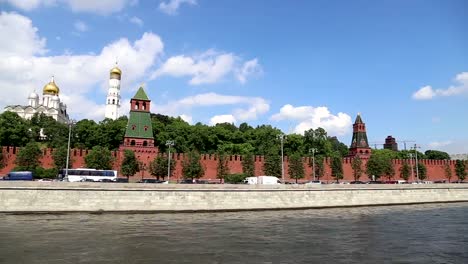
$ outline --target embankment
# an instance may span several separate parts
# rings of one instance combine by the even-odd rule
[[[387,185],[279,185],[275,186],[257,185],[184,185],[177,184],[165,185],[158,184],[82,183],[52,182],[0,182],[0,212],[21,213],[62,212],[175,212],[208,211],[267,210],[339,207],[431,203],[468,202],[468,184]]]

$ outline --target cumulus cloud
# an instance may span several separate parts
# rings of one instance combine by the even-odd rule
[[[234,118],[229,119],[229,122],[245,121],[250,120],[254,120],[268,111],[270,107],[268,102],[264,99],[260,97],[251,97],[241,96],[223,95],[215,93],[205,93],[192,96],[186,97],[176,101],[172,101],[158,107],[161,113],[176,116],[181,114],[179,113],[187,112],[196,107],[230,106],[229,105],[234,106],[230,115]],[[226,119],[228,114],[220,115],[214,119],[219,121],[221,116]]]
[[[458,84],[449,87],[445,89],[434,89],[430,86],[425,86],[421,88],[412,95],[412,98],[416,100],[428,100],[432,99],[436,97],[444,96],[445,97],[459,95],[468,93],[468,72],[462,72],[456,76],[454,81]]]
[[[178,10],[181,5],[185,3],[189,5],[196,5],[198,1],[194,0],[170,0],[166,2],[165,1],[160,3],[159,8],[161,11],[167,14],[172,15],[176,15]]]
[[[428,146],[428,147],[432,149],[436,149],[447,146],[453,143],[452,141],[448,140],[444,141],[434,141],[429,143]]]
[[[89,93],[103,93],[103,104],[108,82],[108,70],[112,67],[116,57],[119,58],[119,67],[123,70],[122,88],[127,89],[143,77],[154,64],[156,59],[163,51],[163,44],[159,36],[150,32],[144,33],[141,38],[132,43],[126,38],[119,39],[103,47],[99,53],[94,55],[84,54],[65,54],[54,56],[46,56],[46,40],[38,35],[36,29],[29,18],[18,14],[2,12],[0,16],[0,71],[0,87],[14,87],[16,93],[11,93],[9,89],[0,89],[0,108],[12,104],[25,104],[27,95],[34,90],[40,92],[43,86],[48,82],[51,75],[55,75],[56,82],[61,90],[60,96],[69,107],[69,112],[73,118],[91,118],[98,117],[99,110],[105,105],[96,105],[91,101],[87,100],[85,95]],[[96,91],[96,87],[102,87],[102,90]]]
[[[105,15],[121,11],[125,6],[135,4],[134,0],[71,0],[0,0],[0,2],[7,2],[16,7],[23,10],[28,11],[41,7],[45,7],[52,6],[58,4],[64,4],[68,7],[74,12],[80,12],[95,13]]]
[[[192,116],[184,114],[179,115],[180,118],[186,122],[190,124],[194,123],[193,122],[193,120]]]
[[[228,114],[224,115],[216,115],[211,118],[209,124],[211,125],[215,125],[221,123],[234,123],[236,122],[236,118],[232,115],[231,114]]]
[[[352,123],[351,117],[347,114],[341,112],[335,115],[330,112],[327,107],[321,107],[303,106],[295,107],[289,104],[286,104],[280,110],[280,112],[271,116],[271,120],[277,121],[286,120],[294,120],[298,122],[294,130],[295,133],[303,134],[307,130],[312,128],[315,129],[319,127],[323,128],[331,135],[337,135],[339,136],[347,134],[350,130]]]
[[[180,55],[169,58],[161,67],[152,74],[151,79],[154,79],[163,76],[182,77],[186,76],[190,77],[189,84],[194,85],[217,83],[225,78],[228,74],[237,73],[238,80],[242,83],[246,82],[248,76],[259,72],[261,67],[256,59],[246,62],[241,66],[239,64],[240,58],[231,53],[221,53],[211,49],[199,55],[193,56]]]
[[[77,20],[74,24],[74,28],[78,31],[80,32],[84,32],[88,30],[88,25],[84,22],[80,20]]]
[[[244,63],[242,67],[238,70],[236,76],[239,81],[243,84],[247,81],[247,77],[260,74],[262,72],[262,68],[258,62],[258,58],[255,58]]]
[[[141,27],[141,25],[142,27],[144,23],[143,20],[135,16],[132,17],[128,20],[132,23],[137,25]]]

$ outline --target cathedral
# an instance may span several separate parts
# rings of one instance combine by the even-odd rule
[[[26,119],[30,119],[34,114],[44,114],[51,117],[59,122],[64,123],[69,123],[69,117],[67,111],[67,107],[60,99],[59,94],[60,90],[55,81],[53,76],[51,81],[44,86],[42,100],[36,92],[32,92],[28,97],[28,105],[12,105],[6,106],[4,110],[17,113],[21,117]]]

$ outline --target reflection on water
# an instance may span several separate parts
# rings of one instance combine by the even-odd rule
[[[314,210],[184,214],[102,214],[28,215],[0,215],[0,263],[210,263],[468,263],[468,203],[452,204],[349,208]]]

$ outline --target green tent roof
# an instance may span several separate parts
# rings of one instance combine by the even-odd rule
[[[149,99],[143,88],[144,87],[140,87],[135,95],[132,99],[143,100],[148,100],[149,102]]]
[[[361,118],[360,114],[358,114],[355,120],[355,124],[362,124],[363,122]]]
[[[153,139],[153,133],[151,120],[150,113],[148,112],[130,111],[130,115],[127,126],[126,130],[125,137],[144,138],[149,138]]]

